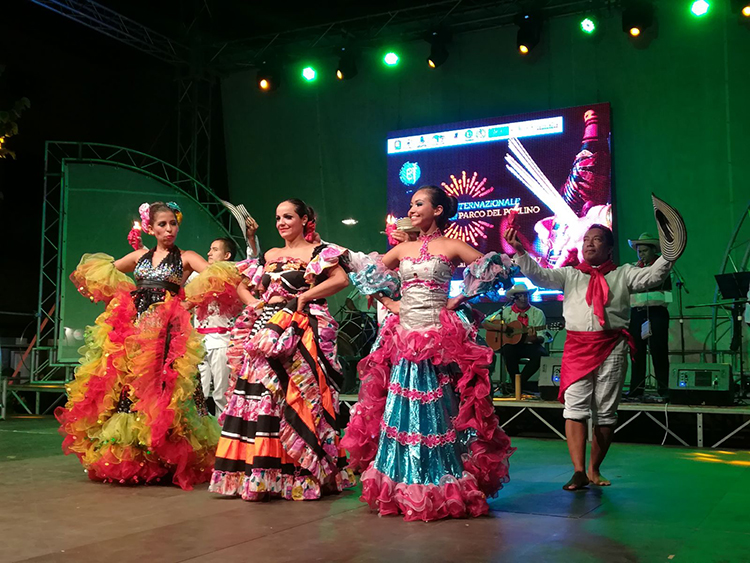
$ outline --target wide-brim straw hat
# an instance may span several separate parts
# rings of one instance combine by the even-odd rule
[[[227,201],[222,200],[222,204],[228,209],[233,216],[237,222],[239,226],[244,238],[247,238],[246,233],[246,222],[248,219],[252,219],[252,217],[247,210],[243,204],[238,205],[236,206]]]
[[[652,192],[652,199],[654,208],[654,212],[658,230],[662,257],[671,262],[675,261],[684,253],[687,243],[687,232],[684,220],[676,209],[657,197]]]

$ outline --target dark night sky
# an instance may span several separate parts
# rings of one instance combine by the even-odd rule
[[[17,152],[17,160],[0,160],[0,234],[4,243],[0,255],[0,311],[35,312],[37,307],[45,140],[61,140],[109,143],[139,150],[173,163],[176,152],[177,92],[173,67],[25,0],[11,0],[3,3],[0,19],[0,63],[7,67],[0,79],[0,108],[7,110],[15,99],[27,96],[32,105],[19,121],[19,135],[8,140],[8,147]],[[18,336],[30,319],[0,315],[0,336]],[[223,146],[222,133],[220,128],[214,132],[214,146]],[[215,161],[214,169],[221,171],[224,163]]]

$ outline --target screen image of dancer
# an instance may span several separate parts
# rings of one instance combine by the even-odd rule
[[[602,224],[614,229],[612,217],[610,104],[602,103],[563,109],[484,119],[391,132],[387,140],[388,176],[388,212],[396,216],[405,215],[411,195],[422,185],[437,185],[459,199],[458,210],[446,231],[446,236],[462,240],[484,252],[513,252],[502,239],[502,233],[511,226],[515,228],[536,261],[546,269],[581,263],[580,247],[583,236],[591,224]],[[534,297],[534,301],[561,300],[560,292],[539,288]],[[460,291],[462,272],[459,268],[454,277],[450,294]],[[484,298],[497,299],[504,294],[501,290]],[[513,280],[526,282],[520,275]]]

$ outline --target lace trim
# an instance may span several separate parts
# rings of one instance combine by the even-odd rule
[[[442,284],[437,282],[433,280],[411,279],[406,281],[402,285],[402,291],[412,286],[418,285],[422,285],[426,287],[431,290],[437,290],[444,291],[448,290],[450,286],[450,281]]]
[[[413,433],[402,431],[398,431],[397,427],[388,426],[385,421],[381,421],[381,427],[386,436],[395,440],[402,445],[409,446],[424,445],[429,448],[437,447],[453,443],[455,443],[457,438],[454,428],[443,434],[436,434],[424,435],[415,432]]]
[[[411,401],[418,401],[423,404],[428,404],[437,401],[443,397],[443,387],[451,383],[450,375],[442,374],[438,381],[439,387],[431,391],[422,391],[415,389],[402,387],[399,383],[391,383],[388,388],[391,393],[404,397]]]
[[[429,235],[420,235],[419,238],[422,242],[420,249],[420,254],[418,258],[406,257],[402,258],[402,261],[409,261],[414,264],[419,264],[432,259],[437,259],[442,261],[450,267],[452,273],[455,269],[455,266],[452,261],[442,254],[431,254],[428,250],[428,245],[431,241],[443,236],[443,232],[438,229]]]

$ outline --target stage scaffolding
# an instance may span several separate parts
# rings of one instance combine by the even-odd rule
[[[143,153],[122,147],[93,143],[47,141],[45,154],[44,181],[37,328],[30,355],[30,377],[27,381],[1,379],[0,384],[0,419],[4,419],[9,399],[13,397],[28,414],[47,414],[64,400],[65,383],[71,379],[76,364],[56,361],[59,332],[60,286],[68,281],[62,277],[64,259],[63,220],[67,190],[65,169],[68,164],[105,164],[128,169],[147,175],[169,186],[193,200],[215,218],[227,235],[241,241],[245,241],[234,219],[215,194],[195,177],[164,161]],[[40,398],[42,393],[57,394],[57,399],[43,411]],[[34,395],[34,403],[29,399]]]
[[[696,416],[695,437],[694,443],[700,448],[708,447],[717,448],[727,440],[750,425],[750,406],[738,406],[724,407],[679,405],[675,404],[621,403],[617,412],[632,412],[636,413],[615,428],[616,433],[625,428],[628,424],[642,415],[653,421],[655,425],[678,441],[683,447],[696,447],[670,429],[667,418],[664,423],[655,416],[660,413],[664,414],[685,413]],[[527,412],[536,417],[560,439],[565,440],[565,436],[547,420],[536,411],[552,409],[559,410],[565,408],[559,401],[522,400],[496,398],[492,401],[496,411],[501,412],[504,408],[517,411],[506,419],[501,418],[501,427],[505,427],[516,418]],[[739,415],[746,419],[713,444],[709,445],[704,442],[704,419],[705,415],[734,416]],[[357,395],[341,395],[339,400],[350,409],[357,400]]]

